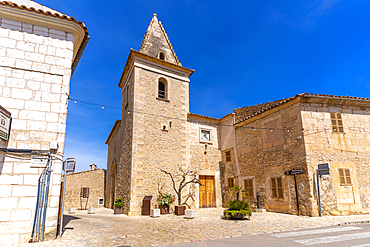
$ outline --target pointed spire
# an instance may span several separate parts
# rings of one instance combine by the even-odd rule
[[[158,21],[156,13],[154,13],[150,23],[148,27],[143,40],[140,47],[139,52],[150,56],[165,60],[165,61],[181,66],[181,64],[178,59],[171,44],[165,31],[160,21]]]

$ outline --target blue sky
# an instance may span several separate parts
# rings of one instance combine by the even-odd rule
[[[195,70],[190,83],[190,112],[216,117],[221,117],[231,112],[236,108],[293,96],[302,92],[370,97],[370,2],[358,0],[354,1],[327,0],[305,1],[288,0],[284,1],[263,1],[253,0],[245,1],[193,0],[181,1],[157,0],[157,14],[165,29],[180,61],[184,66]],[[98,1],[94,0],[64,1],[49,0],[41,3],[71,16],[86,23],[91,39],[71,80],[70,96],[80,100],[117,107],[121,107],[121,91],[117,85],[131,47],[138,50],[154,11],[154,0]],[[65,158],[74,156],[77,160],[77,171],[89,169],[90,163],[96,163],[101,169],[106,167],[107,146],[105,141],[116,119],[120,118],[121,112],[117,110],[70,102],[67,123]]]

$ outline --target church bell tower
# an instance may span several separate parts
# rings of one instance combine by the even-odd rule
[[[153,196],[152,204],[157,202],[159,182],[163,184],[167,191],[172,191],[170,183],[162,182],[168,179],[160,170],[176,171],[179,165],[185,165],[189,163],[189,151],[187,147],[187,137],[188,133],[187,116],[189,112],[189,78],[194,71],[182,66],[178,59],[162,25],[154,14],[146,32],[139,51],[131,50],[118,86],[122,89],[122,110],[121,131],[122,145],[117,169],[116,186],[116,197],[124,197],[124,212],[130,215],[140,215],[142,203],[144,196]]]

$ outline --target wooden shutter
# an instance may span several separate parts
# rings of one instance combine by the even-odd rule
[[[278,198],[284,198],[283,195],[282,179],[281,177],[275,179],[277,179],[278,194]]]
[[[234,178],[228,178],[228,187],[231,188],[235,186],[234,183],[235,185],[234,181]]]
[[[330,114],[331,118],[332,128],[333,132],[338,133],[342,133],[344,132],[343,127],[343,123],[341,113],[332,113]]]
[[[342,169],[338,169],[339,174],[340,184],[342,186],[351,185],[350,169],[344,169],[340,168]]]
[[[246,190],[247,194],[246,196],[249,197],[254,197],[253,184],[253,179],[248,179],[244,180],[244,189]]]
[[[271,185],[272,193],[272,197],[275,198],[277,197],[277,189],[276,182],[275,178],[271,178]]]
[[[271,178],[271,182],[272,196],[274,198],[284,198],[283,193],[282,178],[280,177],[276,177],[278,178]]]
[[[231,153],[232,152],[228,151],[226,153],[226,162],[230,162],[231,160]]]

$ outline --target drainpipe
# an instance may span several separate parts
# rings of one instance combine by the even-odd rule
[[[50,155],[49,155],[47,171],[46,177],[47,176],[46,188],[45,195],[44,203],[43,216],[41,232],[41,236],[40,240],[43,241],[45,228],[46,215],[47,211],[48,193],[49,193],[50,175],[52,171],[50,168],[51,168],[52,164],[51,165],[52,161]]]

